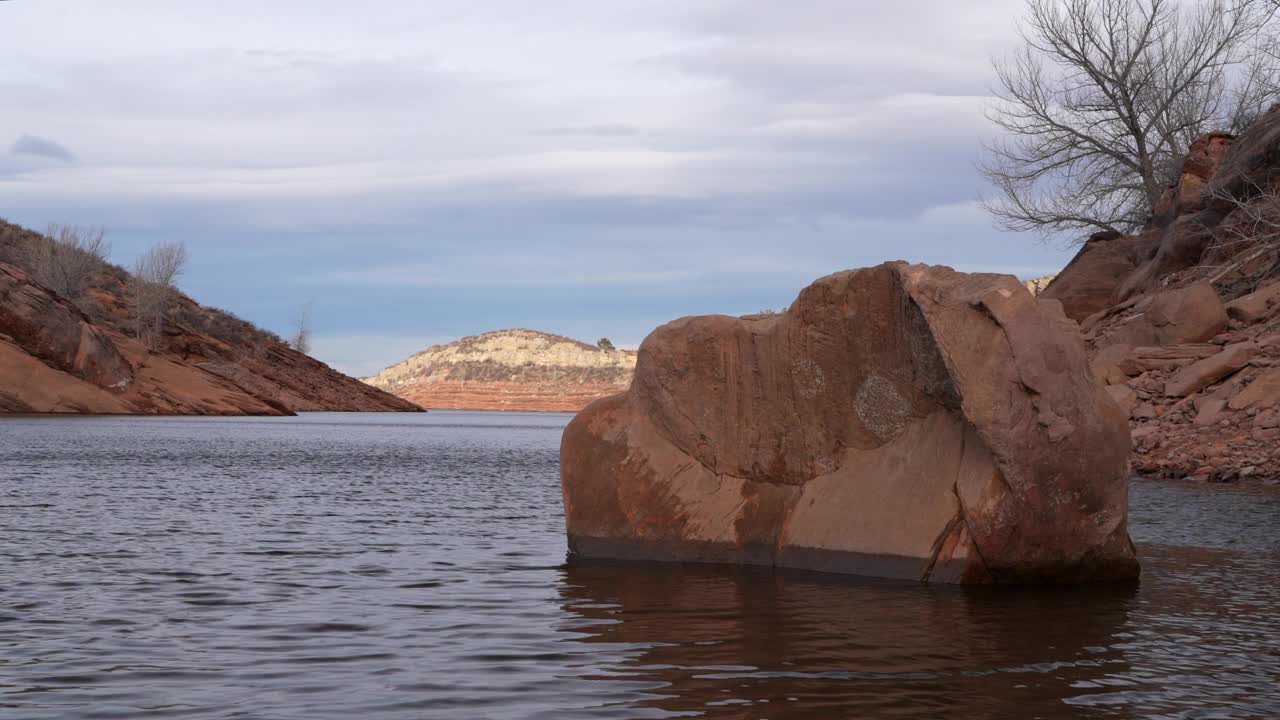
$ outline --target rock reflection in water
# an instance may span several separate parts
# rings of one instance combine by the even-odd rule
[[[607,668],[609,676],[657,683],[649,707],[668,712],[704,712],[719,706],[717,717],[833,718],[856,709],[857,717],[1058,717],[1079,712],[1067,705],[1084,684],[1099,687],[1130,671],[1123,650],[1114,646],[1137,596],[1133,586],[1072,590],[1060,588],[966,590],[791,573],[653,564],[618,565],[576,562],[567,566],[563,591],[565,609],[580,617],[581,642],[620,645],[632,649],[626,662]],[[1116,709],[1111,717],[1128,716]],[[738,704],[739,712],[723,712]]]

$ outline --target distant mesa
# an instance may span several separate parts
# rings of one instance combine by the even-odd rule
[[[627,390],[637,361],[635,351],[609,349],[562,336],[525,329],[506,329],[463,338],[451,343],[431,347],[370,377],[364,382],[428,409],[441,409],[575,412],[599,398]]]
[[[1055,278],[1057,274],[1048,274],[1036,278],[1025,280],[1023,284],[1033,296],[1039,296],[1049,285]]]

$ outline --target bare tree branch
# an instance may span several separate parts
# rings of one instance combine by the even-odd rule
[[[295,322],[295,330],[287,344],[300,353],[308,354],[311,349],[311,337],[312,333],[311,326],[312,303],[308,302],[304,305]]]
[[[1211,130],[1238,130],[1280,97],[1274,20],[1280,0],[1206,0],[1187,7],[1172,0],[1028,0],[1028,15],[1020,29],[1025,48],[994,66],[999,88],[988,116],[1004,136],[988,144],[981,169],[998,192],[983,203],[1001,228],[1036,232],[1044,237],[1098,230],[1132,231],[1145,223],[1167,187],[1176,179],[1182,161],[1194,139]]]
[[[185,243],[173,242],[156,245],[136,260],[130,286],[130,293],[133,300],[135,316],[135,335],[151,347],[162,331],[164,318],[176,289],[175,282],[185,269],[188,259],[188,253]]]
[[[86,292],[93,274],[105,264],[110,253],[110,243],[105,240],[105,230],[101,228],[79,228],[72,226],[50,224],[43,239],[27,243],[24,254],[24,264],[36,282],[77,303]]]
[[[1264,279],[1280,269],[1280,186],[1266,188],[1253,185],[1248,197],[1243,198],[1222,191],[1213,196],[1230,204],[1232,210],[1223,223],[1223,229],[1215,243],[1216,249],[1225,250],[1222,254],[1232,260],[1208,277],[1210,282],[1218,282],[1235,271],[1240,270],[1259,258],[1272,255],[1272,264],[1261,272],[1258,279]]]

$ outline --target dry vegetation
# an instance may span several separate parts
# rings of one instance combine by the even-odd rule
[[[1250,291],[1263,281],[1280,274],[1280,185],[1266,188],[1251,186],[1247,198],[1220,193],[1214,197],[1229,204],[1233,208],[1206,257],[1221,258],[1222,262],[1198,268],[1203,272],[1207,272],[1209,281],[1216,284],[1224,283],[1245,284],[1244,291]]]
[[[161,243],[137,258],[128,288],[134,315],[135,335],[152,347],[163,330],[163,323],[170,308],[174,306],[177,295],[176,279],[185,269],[188,259],[188,252],[184,242]]]
[[[132,273],[109,262],[110,247],[103,230],[52,225],[45,235],[0,220],[0,261],[22,268],[41,285],[72,301],[95,322],[143,340],[153,346],[163,335],[165,326],[183,327],[208,335],[233,346],[250,347],[282,342],[280,337],[224,310],[202,306],[176,289],[175,282],[189,259],[183,243],[161,243],[139,258]]]
[[[293,332],[288,342],[291,347],[299,352],[306,354],[310,352],[312,332],[311,324],[312,304],[308,302],[301,310],[295,322]]]

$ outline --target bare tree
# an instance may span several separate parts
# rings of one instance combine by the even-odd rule
[[[1026,45],[1018,54],[995,65],[999,86],[989,117],[1005,135],[987,146],[987,157],[981,168],[998,192],[984,203],[1001,228],[1018,231],[1036,231],[1045,237],[1094,230],[1131,231],[1144,223],[1172,180],[1193,140],[1207,131],[1237,129],[1277,98],[1275,57],[1265,40],[1277,11],[1277,0],[1208,0],[1186,7],[1172,0],[1029,0],[1029,14],[1019,31]]]
[[[135,335],[150,346],[163,329],[163,321],[176,289],[176,280],[185,269],[188,259],[188,252],[184,242],[160,243],[136,259],[130,289],[133,300],[135,316]]]
[[[312,303],[308,302],[303,307],[296,320],[294,331],[288,343],[291,347],[299,352],[306,354],[310,352],[312,331],[311,326]]]
[[[1248,127],[1272,104],[1280,102],[1280,27],[1280,23],[1274,23],[1272,27],[1263,30],[1238,75],[1238,80],[1228,99],[1233,113],[1227,126],[1234,133],[1239,133]],[[1271,0],[1275,3],[1276,13],[1280,15],[1280,0]]]
[[[110,253],[110,243],[105,240],[105,228],[80,228],[72,226],[52,224],[48,228],[44,238],[34,239],[26,244],[24,255],[25,265],[36,282],[72,301],[79,301],[87,289],[93,274],[105,264]]]

